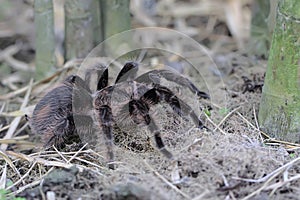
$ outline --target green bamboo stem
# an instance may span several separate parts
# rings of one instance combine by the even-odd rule
[[[103,32],[104,40],[116,34],[130,29],[131,26],[130,21],[129,0],[101,0],[101,9],[103,20],[104,31]],[[117,50],[120,45],[121,41],[124,41],[124,38],[116,38],[113,40],[111,40],[110,44],[106,44],[105,50],[111,55],[115,51]]]
[[[91,11],[92,15],[93,33],[93,38],[94,46],[99,44],[99,43],[103,41],[104,38],[102,28],[102,24],[101,7],[101,0],[93,0],[92,5]]]
[[[268,63],[264,87],[260,107],[259,116],[259,121],[261,128],[271,136],[275,138],[292,142],[300,142],[300,34],[300,0],[280,0],[278,7],[276,24],[273,36]]]
[[[93,31],[92,14],[91,10],[93,0],[66,0],[64,8],[65,10],[65,56],[66,60],[74,58],[84,58],[90,51],[93,47]]]
[[[36,36],[36,51],[35,66],[36,64],[35,80],[39,80],[55,71],[55,67],[54,67],[56,63],[55,58],[55,43],[54,24],[54,20],[53,5],[52,0],[35,0],[34,3],[35,20]]]

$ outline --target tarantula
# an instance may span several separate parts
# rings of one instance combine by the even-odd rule
[[[113,137],[112,129],[114,125],[118,125],[116,119],[117,117],[119,122],[126,118],[131,120],[136,124],[145,124],[153,134],[156,145],[160,152],[168,158],[172,158],[172,154],[166,149],[159,130],[149,111],[151,106],[155,105],[163,101],[167,103],[172,109],[176,113],[181,117],[188,114],[199,129],[206,128],[188,104],[187,104],[180,99],[169,89],[160,84],[161,77],[186,87],[200,98],[208,99],[209,95],[201,91],[188,79],[180,75],[168,70],[153,70],[136,77],[139,65],[135,62],[127,62],[118,74],[114,85],[108,86],[108,68],[103,70],[99,79],[96,92],[91,91],[84,80],[74,74],[70,76],[63,82],[48,93],[38,102],[34,110],[31,118],[27,117],[31,128],[33,132],[41,134],[46,147],[54,145],[59,147],[68,141],[71,137],[84,135],[88,137],[90,132],[102,130],[105,138],[108,157],[108,165],[112,170],[114,166],[112,163],[114,159],[113,146]],[[92,137],[89,141],[97,142]],[[118,103],[112,103],[113,101]]]

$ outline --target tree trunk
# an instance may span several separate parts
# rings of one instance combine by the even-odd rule
[[[276,24],[272,40],[266,75],[259,112],[259,122],[262,129],[271,136],[275,138],[292,142],[300,142],[300,34],[300,0],[280,0],[278,6]]]
[[[35,20],[36,36],[36,56],[35,63],[36,67],[35,78],[37,80],[41,79],[47,75],[53,73],[55,70],[55,53],[54,55],[55,47],[54,21],[53,6],[52,0],[35,0],[34,3]]]

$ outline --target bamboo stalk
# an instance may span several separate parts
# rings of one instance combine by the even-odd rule
[[[89,52],[93,47],[93,31],[92,14],[91,10],[93,0],[66,0],[64,8],[65,10],[65,57],[67,61],[74,58],[84,58]]]
[[[35,62],[36,66],[35,79],[39,80],[48,75],[53,73],[55,70],[55,43],[54,26],[54,22],[53,5],[52,0],[35,0],[34,3],[35,20],[36,36],[36,58]]]

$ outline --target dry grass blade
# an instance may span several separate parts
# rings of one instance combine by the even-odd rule
[[[171,7],[167,10],[163,8],[164,5],[159,6],[158,11],[159,15],[166,16],[171,16],[179,18],[180,17],[185,17],[193,15],[198,16],[212,15],[216,15],[218,16],[223,14],[223,10],[221,5],[220,7],[220,2],[214,1],[203,1],[193,5],[185,4],[179,4],[175,6],[175,4],[170,4],[169,7]]]
[[[247,200],[258,194],[262,191],[269,187],[268,186],[268,185],[270,181],[271,181],[280,174],[289,168],[294,164],[300,160],[300,157],[297,158],[287,163],[281,167],[278,168],[271,173],[264,177],[259,179],[251,179],[237,178],[233,178],[235,179],[244,181],[254,183],[259,183],[264,182],[263,186],[258,189],[254,192],[243,198],[243,200]],[[298,179],[298,176],[295,177]]]
[[[0,180],[0,189],[5,189],[6,182],[7,172],[7,163],[5,163],[4,168],[2,172],[2,174]]]
[[[204,197],[210,193],[210,191],[209,190],[205,190],[203,193],[193,198],[192,200],[202,200],[206,198]]]
[[[0,100],[7,100],[12,98],[23,93],[27,90],[28,90],[28,86],[26,86],[24,87],[19,89],[15,91],[13,91],[9,93],[2,95],[0,95]]]
[[[236,112],[243,120],[244,121],[250,126],[261,133],[263,136],[269,139],[271,139],[271,137],[265,133],[261,131],[246,119],[241,113],[237,112]]]
[[[94,155],[100,158],[103,158],[104,160],[104,156],[100,155],[100,154],[90,149],[86,149],[88,150],[79,151],[81,152],[76,151],[66,152],[60,152],[62,155],[70,157],[71,156],[74,154],[78,153],[90,155]],[[53,157],[57,156],[57,157],[59,156],[56,151],[42,151],[44,152],[39,152],[33,153],[27,156],[34,158],[39,157],[37,158],[46,157]],[[13,155],[15,153],[10,151],[9,151],[8,150],[9,154]]]
[[[171,172],[171,178],[172,182],[176,184],[177,183],[180,181],[180,176],[178,167],[178,163],[176,162],[174,163],[172,168],[173,168]]]
[[[145,25],[148,26],[157,26],[157,25],[156,21],[146,14],[145,9],[143,7],[143,2],[139,0],[133,0],[132,2],[131,0],[130,6],[131,12],[135,15],[137,19]]]
[[[7,155],[6,153],[1,150],[0,151],[0,157],[1,155],[6,162],[6,163],[10,164],[9,165],[18,176],[21,177],[20,173],[19,172],[11,160]]]
[[[217,127],[219,126],[215,124],[206,113],[204,113],[209,122],[216,128],[214,129],[218,129],[222,134],[226,135],[226,131],[225,133],[224,130],[223,130],[219,127]]]
[[[13,134],[16,130],[18,126],[20,121],[21,121],[21,117],[16,117],[11,123],[9,128],[6,134],[3,138],[4,139],[10,139],[13,135]],[[2,143],[0,147],[1,150],[5,151],[7,149],[8,145],[9,144]]]
[[[269,144],[273,143],[273,145],[276,144],[281,144],[286,145],[284,146],[288,149],[291,149],[300,147],[300,144],[284,141],[273,139],[275,138],[272,138],[267,134],[262,131],[247,120],[241,113],[237,112],[236,112],[245,122],[253,128],[258,131],[266,138],[268,138],[264,140],[265,144]]]
[[[25,142],[29,142],[24,140],[29,138],[29,135],[24,135],[22,136],[14,137],[10,139],[0,139],[0,143],[5,143],[9,144],[16,143]]]
[[[30,168],[20,179],[10,186],[5,189],[9,190],[14,187],[21,183],[24,179],[26,177],[27,177],[35,166],[36,164],[36,162],[34,162]]]
[[[4,60],[11,66],[16,70],[28,72],[33,72],[34,70],[35,69],[31,67],[27,64],[16,59],[11,56],[9,56]]]
[[[14,196],[20,193],[28,188],[32,188],[37,185],[42,181],[40,179],[32,182],[31,183],[19,188],[18,190],[11,193],[8,195]]]
[[[42,164],[46,166],[52,166],[66,168],[68,169],[72,167],[73,166],[75,165],[71,164],[67,164],[63,162],[55,161],[50,161],[43,159],[36,159],[36,161],[40,164]]]
[[[5,38],[9,37],[14,34],[14,31],[10,30],[0,30],[0,38]]]
[[[6,134],[3,138],[4,139],[8,139],[12,138],[12,137],[18,126],[21,119],[20,115],[19,117],[16,117],[12,122]],[[31,79],[28,88],[27,93],[26,93],[23,101],[21,105],[20,110],[21,110],[26,107],[27,103],[28,103],[30,94],[31,92],[33,81],[33,79]],[[6,150],[8,145],[6,144],[1,144],[0,149],[5,151]]]
[[[0,113],[0,116],[7,117],[15,117],[24,116],[25,113],[21,110],[19,110],[17,111],[10,112],[8,113],[4,112]]]
[[[78,65],[82,62],[82,59],[75,59],[70,61],[69,61],[65,64],[63,68],[60,69],[56,72],[50,76],[43,79],[39,81],[33,83],[32,86],[33,87],[34,87],[42,83],[48,82],[59,75],[60,74],[65,71],[69,69],[73,68]],[[16,96],[21,94],[28,90],[29,86],[29,85],[14,91],[13,91],[9,93],[2,95],[0,95],[0,100],[7,100],[16,97]]]
[[[13,157],[28,161],[29,162],[36,162],[44,166],[49,166],[66,168],[68,169],[75,165],[71,163],[67,163],[70,162],[75,159],[76,160],[89,165],[97,168],[98,169],[103,170],[107,168],[102,166],[101,166],[89,161],[82,158],[77,157],[79,153],[94,153],[88,150],[84,151],[82,151],[82,149],[76,152],[61,152],[59,153],[55,151],[47,152],[45,153],[51,153],[51,154],[41,155],[39,151],[40,156],[35,153],[30,155],[26,155],[21,153],[17,153],[12,151],[7,151],[8,154]],[[83,165],[76,164],[76,165],[80,170],[87,169],[89,168]],[[41,157],[45,157],[49,159],[52,159],[52,161],[46,160]],[[58,158],[63,158],[61,157],[65,158],[61,162]],[[53,161],[54,158],[57,161]],[[54,153],[56,153],[57,154],[52,154]]]
[[[226,119],[238,110],[241,108],[239,107],[236,108],[227,114],[219,123],[215,128],[213,131],[215,131],[220,128],[220,127],[226,120]]]
[[[77,151],[67,162],[68,163],[70,163],[81,151],[82,153],[82,150],[89,144],[87,143]]]
[[[300,148],[300,144],[289,142],[287,141],[277,140],[273,138],[272,138],[268,135],[262,131],[261,131],[253,125],[239,113],[238,113],[248,124],[252,126],[252,128],[253,128],[260,132],[263,136],[267,138],[268,139],[263,140],[264,144],[268,145],[272,145],[277,146],[284,145],[284,146],[286,149],[291,151],[292,150],[296,150]]]
[[[29,65],[25,63],[15,59],[13,56],[21,50],[21,46],[19,45],[12,45],[8,47],[1,52],[0,53],[0,60],[3,60],[9,64],[9,66],[10,66],[16,70],[20,71],[24,71],[28,72],[33,71],[33,68],[29,66]]]
[[[1,61],[5,59],[7,57],[15,54],[19,51],[21,47],[18,45],[12,45],[6,48],[0,52],[0,59]]]
[[[1,128],[0,127],[0,132],[4,131],[8,129],[9,129],[10,125],[6,125],[8,126],[5,126]]]
[[[98,168],[96,169],[106,170],[107,171],[108,170],[107,167],[98,165],[90,161],[88,161],[84,159],[77,157],[74,158],[74,159],[83,163],[85,163],[89,165]],[[103,176],[104,175],[98,172],[98,174]],[[84,167],[82,168],[86,168],[90,169],[92,168]]]
[[[292,165],[300,160],[300,157],[297,158],[287,163],[281,167],[278,168],[271,173],[264,177],[259,179],[251,179],[237,178],[233,178],[235,179],[244,181],[248,182],[257,183],[264,182],[273,177],[275,176],[273,175],[277,175],[286,169],[292,166]]]
[[[39,184],[40,184],[44,177],[46,177],[53,169],[53,167],[49,169],[46,174],[45,174],[37,180],[30,183],[21,187],[16,191],[13,192],[8,195],[10,195],[14,196],[20,193],[28,188],[31,188]]]
[[[189,197],[190,196],[186,194],[180,190],[174,185],[161,175],[155,170],[145,161],[144,162],[149,169],[157,176],[169,186],[178,193],[182,195],[183,197],[187,199],[192,199]]]
[[[259,126],[256,114],[255,107],[253,104],[253,114],[255,122],[257,128],[261,133]],[[263,141],[263,139],[262,134],[258,135],[260,136],[260,139],[263,144],[264,139]]]
[[[65,155],[64,157],[58,149],[57,151],[57,149],[54,145],[52,146],[57,153],[59,155],[60,155],[61,158],[67,163],[68,163],[68,161],[65,157]]]
[[[3,103],[0,109],[0,113],[2,113],[5,108],[6,104],[4,103]],[[0,128],[1,128],[1,127],[0,126]]]
[[[24,140],[17,139],[11,138],[13,139],[0,139],[0,144],[14,144],[29,145],[33,145],[34,143]]]
[[[225,176],[222,174],[221,176],[223,180],[225,187],[229,187],[229,184]],[[237,198],[235,198],[233,193],[230,189],[229,192],[229,196],[232,197],[230,198],[234,200]]]
[[[272,193],[272,194],[278,189],[284,186],[293,181],[299,180],[300,178],[300,174],[296,174],[298,175],[293,176],[290,178],[286,180],[281,181],[277,183],[275,183],[265,188],[264,190],[273,190]]]
[[[288,142],[287,141],[283,141],[274,139],[269,139],[265,140],[266,144],[267,142],[280,145],[281,144],[285,145],[285,148],[287,148],[287,150],[295,148],[299,148],[300,146],[300,144]]]
[[[16,158],[17,158],[31,162],[33,162],[33,159],[28,156],[24,154],[11,151],[6,151],[6,153],[15,159]]]
[[[66,164],[65,162],[55,161],[50,161],[37,157],[33,157],[20,153],[13,152],[11,151],[7,151],[8,154],[12,156],[14,156],[23,160],[25,160],[29,162],[36,162],[45,166],[53,166],[65,168],[70,168],[74,165],[72,164]]]

